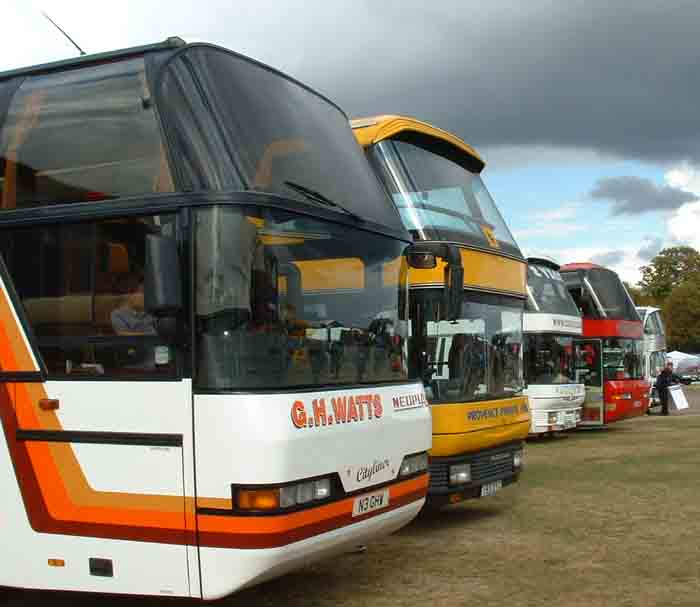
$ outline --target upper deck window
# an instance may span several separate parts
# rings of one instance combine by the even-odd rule
[[[0,187],[2,191],[2,210],[43,205],[89,201],[154,192],[173,191],[173,184],[163,149],[145,72],[144,60],[140,58],[43,75],[28,77],[15,93],[0,131]]]
[[[528,291],[530,295],[528,302],[528,311],[576,316],[580,316],[578,309],[567,289],[565,284],[559,272],[544,265],[530,264],[528,268]]]
[[[156,95],[160,104],[168,104],[168,111],[162,113],[169,137],[174,147],[184,188],[190,190],[244,189],[313,201],[325,206],[340,205],[365,219],[404,232],[397,213],[368,164],[350,129],[347,118],[335,105],[298,83],[266,67],[234,54],[210,47],[194,45],[179,53],[164,69],[161,88]]]
[[[521,256],[519,249],[481,177],[453,161],[429,149],[429,142],[425,142],[426,147],[400,140],[386,140],[375,145],[370,154],[381,178],[392,195],[406,227],[418,240],[437,240],[462,242],[488,248],[497,248],[514,255]]]
[[[593,268],[586,271],[586,279],[598,300],[606,319],[640,321],[639,316],[633,303],[624,286],[616,273],[603,268]]]

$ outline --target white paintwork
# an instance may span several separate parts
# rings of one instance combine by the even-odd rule
[[[525,391],[529,399],[531,414],[531,421],[530,434],[539,434],[549,432],[566,430],[575,428],[580,420],[582,407],[585,397],[585,386],[581,384],[564,384],[560,385],[529,385]],[[556,413],[556,421],[549,423],[549,413]]]
[[[582,318],[575,316],[535,312],[525,312],[523,316],[523,331],[527,333],[555,333],[559,334],[580,336],[582,333]]]
[[[369,488],[396,478],[403,456],[427,450],[431,447],[431,416],[421,384],[309,393],[257,395],[193,395],[190,380],[169,382],[144,382],[50,381],[44,385],[48,397],[59,399],[60,406],[56,413],[64,430],[182,434],[183,448],[82,444],[71,445],[89,485],[96,491],[195,496],[195,460],[200,496],[231,498],[231,483],[268,483],[289,481],[339,471],[347,490]],[[0,556],[0,585],[30,588],[89,591],[128,594],[215,598],[327,556],[344,551],[402,527],[421,510],[423,499],[389,512],[380,510],[359,522],[281,548],[236,550],[36,533],[29,524],[5,442],[0,442],[0,482],[4,492],[0,510],[0,528],[7,546],[19,547]],[[301,399],[311,413],[313,398],[325,398],[330,412],[332,396],[357,396],[370,394],[381,396],[382,416],[343,424],[298,428],[292,423],[291,404]],[[113,559],[115,577],[102,578],[89,575],[88,559],[92,557]],[[387,462],[366,478],[358,479],[358,470]],[[66,567],[48,567],[47,559],[65,559]]]
[[[408,384],[404,386],[283,394],[195,395],[195,416],[197,479],[198,496],[231,498],[231,484],[277,483],[335,473],[339,474],[346,492],[366,488],[397,477],[401,461],[405,455],[429,450],[432,438],[430,409],[426,406],[394,411],[392,402],[395,397],[423,393],[422,384]],[[307,411],[312,411],[312,400],[325,398],[327,411],[332,411],[331,400],[334,396],[358,396],[377,393],[382,399],[383,413],[381,417],[342,424],[297,428],[292,424],[291,407],[298,400],[304,401]],[[387,460],[391,463],[379,474],[367,479],[357,479],[359,468]]]
[[[377,538],[390,534],[404,526],[414,518],[423,506],[425,500],[420,500],[387,513],[382,513],[354,524],[279,548],[260,550],[234,550],[214,548],[204,548],[200,549],[203,586],[203,598],[209,600],[221,598],[229,594],[232,588],[244,588],[281,575],[323,559],[329,558],[365,544]],[[310,588],[309,593],[323,590]]]
[[[0,442],[0,483],[4,496],[0,503],[0,527],[4,548],[0,557],[0,585],[24,588],[66,590],[145,595],[190,596],[186,546],[37,533],[30,527],[5,440]],[[91,557],[113,559],[115,574],[113,578],[102,578],[89,575],[88,561]],[[61,568],[49,567],[47,561],[51,558],[66,560],[66,566]],[[116,468],[120,463],[116,461],[112,463]],[[137,474],[138,467],[131,472]]]
[[[191,381],[185,380],[181,382],[156,381],[50,381],[45,384],[47,396],[60,401],[60,407],[56,412],[64,430],[127,432],[132,433],[150,433],[183,434],[191,429]]]
[[[71,446],[89,485],[94,490],[140,494],[177,495],[184,496],[182,449],[177,447],[120,445],[88,444],[77,443]]]
[[[528,395],[530,405],[531,417],[530,434],[540,434],[548,432],[566,430],[575,428],[580,421],[582,408],[585,397],[585,386],[581,384],[573,384],[545,385],[529,384],[524,392]],[[577,316],[554,314],[543,312],[525,312],[523,319],[523,330],[525,334],[554,334],[569,335],[578,337],[582,335],[582,319]],[[551,412],[556,412],[556,419],[553,423],[549,423],[549,416]]]

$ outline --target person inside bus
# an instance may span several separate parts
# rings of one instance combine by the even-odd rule
[[[662,411],[661,414],[665,416],[669,415],[669,410],[668,403],[670,394],[669,391],[670,386],[679,382],[680,378],[673,372],[673,362],[667,362],[666,366],[659,374],[655,383],[661,404]]]
[[[145,311],[144,298],[144,283],[142,278],[138,277],[131,282],[129,289],[123,300],[121,305],[112,312],[110,317],[113,330],[118,335],[155,335],[156,331],[154,318]]]

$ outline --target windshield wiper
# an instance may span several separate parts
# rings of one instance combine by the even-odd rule
[[[364,222],[363,218],[340,204],[330,199],[318,191],[292,181],[283,181],[284,184],[305,196],[307,198],[315,202],[338,210],[343,212],[354,219],[359,222]]]

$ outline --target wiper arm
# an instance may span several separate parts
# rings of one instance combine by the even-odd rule
[[[289,180],[283,182],[284,184],[305,196],[307,198],[315,202],[341,211],[359,222],[364,222],[365,220],[360,216],[346,208],[340,204],[330,199],[320,192],[311,188],[305,186]]]

